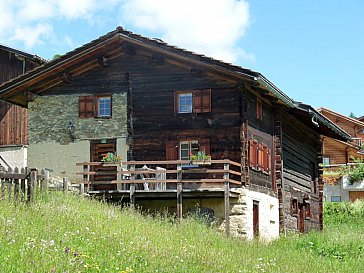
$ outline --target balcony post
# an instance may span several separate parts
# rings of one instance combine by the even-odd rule
[[[130,208],[134,209],[135,207],[135,183],[131,183],[133,184],[130,184]],[[133,164],[131,165],[130,166],[130,171],[135,171],[135,165]],[[130,180],[135,180],[135,175],[133,172],[130,177],[132,179]]]
[[[179,170],[179,173],[177,173],[177,181],[178,179],[177,186],[177,213],[178,221],[181,222],[182,218],[183,211],[182,204],[182,193],[183,189],[182,184],[182,165],[177,165],[177,170]]]
[[[225,224],[226,234],[228,238],[230,235],[230,211],[229,192],[229,165],[230,164],[226,163],[224,165],[224,170],[226,171],[224,174],[224,210]]]

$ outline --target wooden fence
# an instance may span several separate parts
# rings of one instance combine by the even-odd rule
[[[4,168],[0,168],[0,200],[4,200],[6,198],[13,199],[16,201],[21,201],[32,202],[34,199],[34,193],[38,191],[42,192],[46,190],[49,177],[49,172],[44,169],[40,170],[28,168],[19,168],[15,167],[14,169],[10,168],[7,169],[3,167]]]

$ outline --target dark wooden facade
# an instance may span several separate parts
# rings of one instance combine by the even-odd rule
[[[25,145],[28,143],[27,134],[27,109],[6,102],[0,101],[0,146],[19,145]],[[23,52],[0,45],[0,85],[3,83],[39,66],[43,61],[39,58]]]
[[[128,160],[171,160],[182,159],[181,143],[195,141],[199,146],[199,150],[203,150],[214,159],[228,159],[241,163],[241,185],[251,190],[278,197],[280,205],[280,214],[281,228],[303,231],[322,227],[322,185],[318,165],[321,160],[320,134],[344,139],[348,136],[307,105],[297,104],[272,84],[260,73],[221,62],[167,45],[162,42],[146,38],[119,28],[114,31],[77,49],[58,60],[45,65],[44,71],[30,73],[25,83],[19,81],[0,89],[4,98],[26,106],[28,98],[23,95],[11,96],[26,89],[37,95],[70,94],[74,91],[75,84],[69,85],[64,75],[72,75],[76,82],[83,81],[96,92],[127,92],[128,104],[128,139],[129,151]],[[177,95],[188,92],[193,95],[193,108],[196,97],[200,96],[201,107],[187,113],[178,112],[176,100]],[[102,89],[106,77],[111,90]],[[206,101],[200,95],[205,93],[209,95]],[[100,63],[100,58],[108,64]]]

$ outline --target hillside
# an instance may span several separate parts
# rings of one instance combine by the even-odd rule
[[[208,228],[203,222],[188,218],[180,225],[173,219],[159,215],[152,217],[93,200],[83,199],[77,196],[65,196],[55,192],[39,198],[29,207],[25,205],[16,205],[12,202],[0,201],[0,272],[362,272],[364,258],[364,203],[357,203],[354,210],[340,204],[326,206],[325,231],[303,235],[289,235],[269,244],[250,242],[226,238],[215,229]]]

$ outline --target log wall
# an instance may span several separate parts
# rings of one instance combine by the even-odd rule
[[[292,211],[292,200],[296,198],[298,207],[303,204],[306,204],[304,209],[310,211],[309,215],[304,214],[302,222],[304,231],[320,228],[320,217],[321,211],[319,197],[319,184],[318,161],[320,154],[321,147],[319,135],[299,121],[288,114],[283,114],[282,120],[283,126],[282,144],[283,170],[283,200],[286,228],[293,230],[299,229],[301,215]]]

